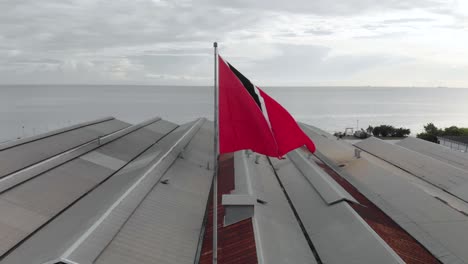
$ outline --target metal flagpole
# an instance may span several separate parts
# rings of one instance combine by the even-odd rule
[[[217,184],[218,170],[218,155],[219,157],[218,148],[218,95],[218,59],[217,42],[213,42],[214,52],[214,167],[213,190],[213,254],[212,263],[217,264],[217,243],[218,237],[217,218],[218,194],[218,188]]]

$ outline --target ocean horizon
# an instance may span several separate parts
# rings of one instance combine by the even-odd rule
[[[108,116],[112,116],[130,123],[136,123],[157,116],[176,123],[185,123],[202,116],[213,120],[213,86],[123,85],[54,85],[0,85],[0,142],[42,133],[74,124]],[[339,86],[270,86],[263,89],[288,110],[298,121],[313,125],[330,132],[343,131],[348,127],[365,129],[370,125],[388,124],[393,126],[410,128],[413,135],[422,131],[425,124],[432,122],[439,127],[447,127],[452,125],[468,127],[468,89],[440,87],[433,88],[411,87]]]

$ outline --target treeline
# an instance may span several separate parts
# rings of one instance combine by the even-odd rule
[[[411,133],[410,129],[399,127],[401,128],[396,128],[390,125],[381,125],[375,127],[369,126],[366,131],[368,133],[378,137],[405,137],[411,134]]]
[[[438,143],[437,137],[440,136],[468,136],[468,128],[458,128],[457,126],[453,126],[443,129],[438,128],[432,123],[430,123],[424,126],[424,128],[425,132],[424,132],[417,134],[417,138],[433,142]]]

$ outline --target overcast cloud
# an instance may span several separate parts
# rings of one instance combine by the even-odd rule
[[[468,87],[468,2],[464,0],[285,0],[201,0],[197,1],[135,0],[131,1],[115,0],[3,0],[0,4],[0,83],[8,84],[17,83],[156,84],[206,85],[212,83],[213,62],[212,42],[216,40],[220,43],[220,53],[259,85],[335,85],[434,86]]]

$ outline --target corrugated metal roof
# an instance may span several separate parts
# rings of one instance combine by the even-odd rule
[[[453,150],[447,147],[434,143],[413,137],[409,137],[395,144],[403,147],[420,153],[431,157],[440,161],[448,163],[463,170],[468,171],[468,154]]]
[[[351,207],[346,201],[339,202],[332,205],[327,204],[306,178],[294,165],[288,158],[284,160],[274,160],[273,163],[277,170],[278,175],[283,185],[299,215],[316,249],[321,260],[325,263],[403,263],[396,253],[376,234]]]
[[[358,147],[407,171],[414,175],[423,179],[456,196],[461,199],[468,201],[468,172],[444,162],[405,148],[392,144],[387,143],[382,140],[372,137],[355,144]]]
[[[57,136],[61,133],[76,139],[92,138],[86,146],[69,147],[65,154],[49,152],[46,159],[34,166],[25,165],[25,169],[0,180],[0,255],[0,263],[198,263],[211,263],[212,229],[212,207],[208,199],[213,171],[212,152],[213,124],[202,119],[179,126],[163,120],[154,119],[110,134],[106,129],[112,130],[123,124],[118,121],[107,127],[105,120],[93,127],[77,128],[16,145],[25,146],[55,137],[65,145],[69,143]],[[218,263],[402,263],[402,258],[410,264],[437,263],[436,259],[411,237],[415,238],[443,263],[465,263],[468,258],[464,241],[468,235],[467,206],[465,202],[374,156],[364,153],[361,158],[354,158],[354,147],[319,129],[301,125],[314,140],[318,148],[317,157],[308,155],[301,150],[293,151],[286,159],[270,161],[263,156],[241,152],[220,157],[218,224],[219,234]],[[227,226],[223,225],[225,213],[235,212],[226,206],[250,207],[248,218]],[[222,194],[249,199],[234,199],[235,205],[220,205]],[[97,133],[105,133],[98,139],[91,137]],[[10,142],[11,149],[17,148]]]
[[[306,130],[307,134],[312,137],[315,143],[320,146],[318,155],[324,160],[334,164],[334,169],[337,171],[362,193],[429,250],[435,256],[443,263],[468,263],[468,256],[466,250],[462,250],[460,245],[464,245],[468,234],[468,228],[464,227],[468,222],[468,217],[447,203],[442,202],[434,196],[436,195],[451,202],[449,194],[440,191],[428,189],[428,184],[412,175],[373,156],[363,153],[360,159],[353,157],[353,147],[346,142],[322,136],[311,130]],[[445,222],[446,232],[432,227],[440,225]],[[342,152],[339,158],[335,159],[334,155],[337,151]],[[347,154],[348,158],[343,158],[343,153]],[[339,164],[345,165],[342,167],[335,166]],[[448,223],[458,223],[452,225]]]
[[[160,120],[160,118],[154,118],[133,126],[128,127],[90,141],[88,143],[84,144],[60,154],[51,157],[45,160],[11,174],[0,179],[0,193],[1,193],[19,184],[45,172],[93,150],[116,139],[121,137],[150,124]],[[95,152],[91,152],[90,155],[98,155],[99,153]],[[101,155],[101,159],[105,157],[108,159],[112,157]],[[92,162],[92,160],[87,160]]]
[[[147,167],[140,173],[135,176],[135,181],[111,204],[106,209],[97,221],[91,226],[63,253],[62,258],[66,259],[79,263],[90,263],[97,261],[100,263],[115,263],[111,260],[102,259],[99,261],[95,259],[99,256],[102,256],[104,249],[109,249],[112,245],[113,239],[120,238],[120,243],[124,243],[133,239],[139,239],[130,237],[127,232],[119,236],[120,232],[126,230],[125,225],[134,223],[130,215],[135,213],[139,204],[143,201],[154,186],[159,184],[161,178],[166,172],[168,168],[172,166],[179,153],[191,140],[202,124],[204,120],[200,120],[187,127],[180,127],[172,132],[180,137],[173,140],[166,136],[158,145],[159,152],[154,159],[149,162]],[[145,247],[145,241],[143,240],[140,245],[134,244],[134,248],[137,252],[141,247]],[[107,253],[110,259],[114,259],[115,251],[111,251]],[[182,225],[174,219],[172,223],[181,228],[186,228]],[[134,221],[148,222],[148,218],[139,218]],[[176,213],[175,209],[169,204],[163,204],[169,207],[167,210],[172,210]],[[198,213],[202,216],[198,225],[201,230],[201,223],[204,211]],[[196,252],[197,243],[194,243],[193,248],[194,256]],[[155,204],[149,203],[143,210]],[[200,230],[196,234],[197,242],[199,236]],[[179,192],[179,196],[183,196],[184,192]],[[203,207],[195,207],[194,210],[198,210]],[[165,222],[167,228],[171,222]],[[173,197],[174,200],[183,197]],[[174,240],[179,238],[174,234]],[[156,249],[152,252],[157,255]],[[187,170],[181,170],[180,172],[187,172]],[[206,200],[201,202],[206,205]],[[184,201],[190,203],[190,199]],[[145,211],[146,215],[151,212]],[[157,227],[155,222],[155,231]],[[209,185],[209,181],[205,183]],[[167,243],[171,243],[168,239]],[[210,188],[205,186],[206,189]]]
[[[351,202],[358,203],[353,197],[346,192],[343,188],[327,175],[313,162],[307,159],[304,155],[300,153],[300,150],[292,150],[287,156],[301,172],[312,185],[317,192],[318,192],[325,202],[329,205],[343,201],[347,201]]]
[[[175,127],[169,122],[161,123],[162,127],[152,126],[154,132],[171,131],[172,132],[148,148],[106,181],[83,197],[64,212],[54,219],[7,256],[2,263],[36,263],[46,261],[76,261],[77,263],[93,263],[95,260],[100,263],[109,263],[115,254],[119,255],[117,251],[111,249],[124,247],[128,238],[128,245],[133,245],[134,253],[140,249],[145,249],[147,239],[159,237],[162,244],[175,251],[172,257],[168,256],[168,250],[157,250],[147,251],[156,258],[173,260],[173,264],[184,258],[191,259],[192,264],[198,249],[198,241],[202,227],[212,172],[204,166],[207,160],[212,160],[211,152],[206,152],[194,148],[195,142],[193,141],[194,136],[206,145],[212,144],[210,138],[212,135],[205,133],[202,136],[197,132],[210,130],[211,123],[201,120],[178,127],[178,129],[172,130],[168,127]],[[175,163],[172,162],[179,156],[180,151],[185,147],[204,155],[204,162],[187,158],[179,159]],[[144,233],[132,234],[131,230],[143,223],[153,223],[154,226],[148,226],[149,229],[141,230]],[[179,227],[180,237],[167,233],[167,228],[171,223],[175,231]],[[104,154],[95,156],[94,164],[99,164],[100,161],[108,165],[108,158],[102,158]],[[161,177],[169,178],[169,184],[158,184],[153,188],[155,181],[158,182]],[[186,252],[192,252],[191,256],[182,254],[182,250],[174,244],[178,244],[186,248]],[[183,213],[188,214],[179,221],[173,219]],[[161,222],[151,222],[151,219],[160,217]],[[166,240],[158,235],[167,234]],[[132,255],[136,262],[139,255]],[[145,234],[147,237],[141,237],[138,234]],[[194,144],[186,144],[192,140]],[[134,242],[139,241],[139,247]],[[161,211],[165,212],[162,216]],[[150,194],[146,195],[151,190]]]
[[[169,180],[168,184],[158,184],[149,194],[112,241],[105,249],[94,263],[175,263],[180,264],[185,263],[190,264],[194,263],[196,253],[205,211],[203,209],[206,205],[213,171],[192,164],[179,158],[163,177]]]
[[[15,205],[11,210],[4,210],[0,216],[0,224],[7,215],[19,210],[27,210],[40,215],[41,217],[31,219],[30,225],[27,226],[23,232],[17,232],[13,235],[8,236],[10,243],[4,243],[0,245],[0,255],[4,254],[15,245],[37,230],[41,226],[54,217],[101,182],[111,176],[115,171],[107,167],[78,158],[77,158],[42,174],[7,191],[0,194],[0,200],[8,202]],[[119,144],[120,139],[128,142],[127,150],[135,156],[149,146],[147,145],[139,144],[138,140],[135,140],[135,134],[142,136],[139,129],[130,134],[124,136],[103,146],[110,146]],[[162,136],[156,133],[152,135],[153,139],[153,143]],[[0,236],[6,236],[4,231]],[[133,138],[133,142],[128,140]]]
[[[79,128],[99,123],[104,122],[115,119],[114,117],[104,117],[106,118],[102,118],[90,121],[77,124],[63,128],[51,131],[41,134],[30,137],[23,138],[18,140],[12,141],[7,142],[0,145],[0,150],[4,150],[13,147],[17,146],[34,141],[40,140],[48,137],[69,131]]]
[[[51,135],[34,140],[24,142],[21,144],[13,145],[6,149],[0,151],[0,178],[31,165],[91,141],[101,136],[111,133],[130,125],[114,119],[102,121],[101,123],[93,123],[87,126],[83,126],[61,132],[53,132]]]
[[[359,201],[359,204],[351,203],[350,205],[389,246],[393,248],[398,255],[408,264],[423,264],[438,263],[440,262],[422,246],[410,235],[366,197],[361,193],[357,189],[341,176],[316,157],[313,157],[314,161],[328,173],[338,183],[357,200]]]
[[[276,177],[272,168],[266,157],[262,156],[257,159],[255,155],[247,155],[243,151],[235,153],[235,194],[243,193],[251,195],[266,202],[265,204],[256,203],[252,220],[256,243],[258,262],[262,264],[303,263],[317,263],[313,253],[307,242],[301,229]]]

